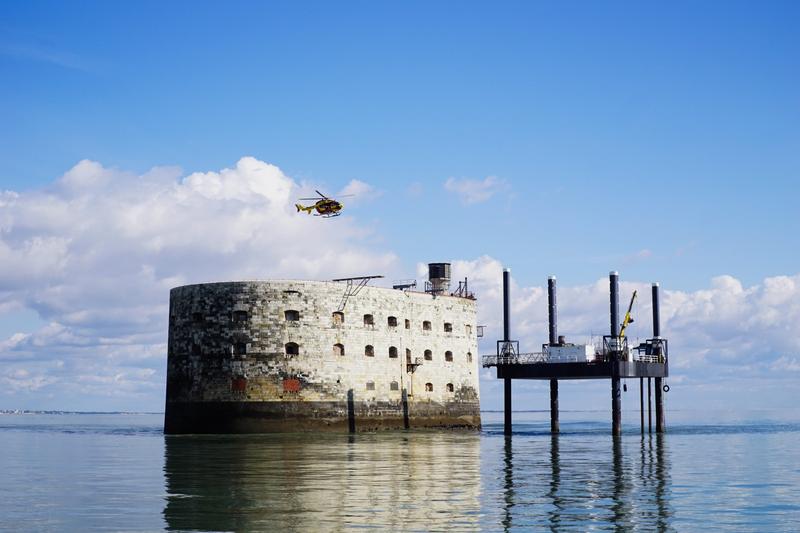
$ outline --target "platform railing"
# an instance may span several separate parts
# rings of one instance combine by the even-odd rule
[[[547,354],[540,352],[535,352],[531,353],[519,353],[504,355],[491,354],[482,356],[482,367],[489,367],[507,365],[544,363],[548,362],[547,358]]]

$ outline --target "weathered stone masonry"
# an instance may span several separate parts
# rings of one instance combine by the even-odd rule
[[[480,427],[475,300],[468,298],[368,287],[350,299],[341,314],[337,315],[344,289],[342,283],[310,281],[254,281],[200,284],[174,288],[170,294],[170,305],[165,432],[174,433],[297,431],[323,429],[341,430],[416,427]]]

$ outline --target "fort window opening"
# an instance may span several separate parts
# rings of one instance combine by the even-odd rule
[[[445,322],[444,325],[444,332],[445,332],[449,333],[453,331],[452,324],[452,323]]]
[[[296,343],[292,342],[285,344],[285,351],[286,355],[298,355],[299,353],[299,345]]]
[[[371,345],[366,345],[365,348],[365,356],[372,357],[374,356],[374,347]]]
[[[465,326],[466,335],[470,336],[472,333],[472,326],[468,324]]]
[[[372,381],[368,381],[366,384],[366,390],[374,391],[375,389],[375,383]]]
[[[389,357],[392,358],[397,358],[398,356],[398,351],[396,347],[392,346],[390,347],[389,348]]]
[[[411,325],[411,323],[409,319],[405,319],[405,329],[410,329]]]
[[[452,351],[446,351],[445,354],[445,361],[448,362],[452,362],[453,360],[453,356]]]
[[[295,310],[286,310],[284,314],[285,316],[285,320],[294,322],[295,321],[299,321],[300,319],[300,315],[299,311]]]
[[[246,349],[246,344],[244,343],[235,343],[233,346],[233,351],[234,355],[245,355],[247,350]]]
[[[345,349],[343,345],[344,344],[336,343],[338,344],[334,344],[333,349],[334,355],[343,356],[345,355]]]
[[[429,321],[423,321],[423,330],[426,331],[430,331],[431,329],[431,322]]]
[[[399,385],[397,381],[392,381],[390,384],[390,390],[395,391],[399,390]]]
[[[448,392],[454,392],[454,386],[452,383],[448,383],[446,386],[447,393]]]
[[[470,363],[472,362],[472,354],[471,352],[467,352],[467,362]]]
[[[368,326],[369,327],[374,326],[374,318],[372,314],[365,314],[363,318],[363,320],[364,326]]]
[[[411,364],[412,362],[412,354],[410,349],[406,349],[405,351],[406,355],[406,362],[407,364]]]
[[[432,354],[431,350],[425,350],[424,353],[424,359],[430,361],[432,360]]]
[[[345,323],[344,322],[344,313],[342,312],[337,311],[332,313],[332,317],[334,326],[340,326]]]
[[[193,322],[202,322],[204,318],[203,314],[199,312],[193,312],[191,316]]]
[[[235,322],[246,322],[248,319],[248,312],[243,310],[237,310],[232,312],[232,320]]]
[[[433,391],[433,387],[432,383],[429,382],[425,384],[425,388],[426,392],[431,392]]]
[[[397,327],[397,318],[393,316],[389,316],[387,320],[388,324],[388,327]]]

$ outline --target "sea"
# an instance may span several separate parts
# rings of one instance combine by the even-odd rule
[[[502,413],[484,412],[481,432],[431,431],[395,431],[347,435],[322,433],[245,436],[164,436],[162,430],[163,414],[0,413],[0,530],[7,531],[366,531],[715,531],[800,532],[800,413],[789,410],[748,412],[667,412],[667,434],[641,434],[639,413],[626,413],[623,437],[612,438],[608,411],[561,411],[561,435],[550,436],[548,412],[514,412],[514,435],[503,436]]]

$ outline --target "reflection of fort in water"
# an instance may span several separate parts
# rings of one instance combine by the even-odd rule
[[[669,530],[672,517],[669,453],[664,437],[613,439],[604,435],[520,436],[510,439],[495,435],[413,432],[403,434],[394,432],[356,435],[281,435],[222,437],[166,437],[165,468],[167,499],[164,515],[168,528],[185,530],[337,530],[365,526],[396,530],[523,530],[528,529],[583,530],[589,527],[656,530]]]
[[[167,499],[164,515],[168,529],[203,530],[335,530],[361,525],[392,529],[426,529],[451,527],[476,530],[481,509],[480,494],[480,436],[476,434],[442,433],[416,433],[405,435],[390,433],[352,436],[334,435],[280,435],[228,437],[167,437],[165,447],[165,471]]]

